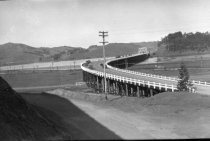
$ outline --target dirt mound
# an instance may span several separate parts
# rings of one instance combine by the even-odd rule
[[[171,106],[190,107],[197,107],[210,108],[210,96],[206,95],[192,94],[193,93],[183,92],[163,92],[151,97],[145,98],[127,97],[123,97],[112,95],[108,95],[108,99],[110,99],[106,102],[110,104],[121,105],[121,104],[128,105],[130,104],[135,105],[147,106],[158,105]],[[85,100],[103,102],[101,101],[106,101],[103,94],[87,93],[71,90],[63,89],[59,88],[61,89],[57,89],[49,91],[47,92],[49,93],[58,95],[62,97],[66,97],[80,99]]]
[[[12,141],[19,140],[33,140],[48,139],[62,134],[64,130],[63,128],[58,126],[50,117],[46,115],[46,110],[36,106],[30,104],[25,101],[19,94],[15,92],[5,80],[0,77],[0,130],[0,136],[1,140],[14,140]]]
[[[191,107],[197,107],[210,108],[209,104],[210,102],[210,96],[206,95],[201,95],[195,94],[184,92],[174,92],[176,93],[169,92],[166,92],[158,94],[153,97],[151,97],[142,101],[142,104],[155,105],[167,105],[174,106]]]
[[[67,98],[83,100],[92,102],[98,104],[108,105],[115,108],[120,109],[126,112],[133,112],[135,113],[140,112],[151,116],[154,114],[164,117],[177,117],[196,118],[200,118],[198,117],[205,114],[204,110],[205,111],[209,111],[210,107],[209,105],[210,101],[210,96],[205,95],[201,95],[184,92],[168,92],[160,93],[154,96],[146,98],[127,97],[123,97],[111,95],[108,95],[108,100],[106,101],[103,94],[95,94],[79,92],[74,92],[69,90],[61,89],[57,89],[52,91],[48,91],[48,93],[53,94],[59,95],[59,96]]]

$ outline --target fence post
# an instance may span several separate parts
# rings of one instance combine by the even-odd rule
[[[165,89],[167,92],[167,84],[165,84]]]
[[[172,84],[172,92],[174,92],[174,86]]]

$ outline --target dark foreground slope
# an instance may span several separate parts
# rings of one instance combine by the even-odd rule
[[[16,141],[47,140],[54,141],[60,140],[99,139],[120,139],[117,135],[99,123],[81,110],[70,101],[64,98],[57,96],[44,93],[17,93],[9,86],[7,82],[0,77],[0,141]]]
[[[45,109],[28,103],[17,93],[9,86],[7,82],[0,77],[0,137],[1,141],[5,141],[28,140],[37,140],[58,139],[62,139],[65,135],[67,139],[67,137],[65,134],[65,129],[61,120],[56,114],[50,111]]]

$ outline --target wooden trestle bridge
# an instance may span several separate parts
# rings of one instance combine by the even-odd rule
[[[113,59],[106,62],[106,75],[107,93],[124,96],[147,97],[152,96],[158,93],[166,91],[170,91],[173,92],[177,90],[177,86],[178,78],[169,77],[149,74],[138,72],[132,71],[125,69],[128,65],[129,64],[133,64],[138,63],[145,60],[149,57],[149,52],[143,48],[138,54]],[[105,90],[103,66],[103,61],[96,61],[88,64],[86,63],[81,64],[81,67],[83,71],[83,81],[86,82],[87,86],[92,88],[98,93],[103,93]],[[210,84],[205,82],[195,81],[193,79],[192,83],[202,88],[209,88]]]

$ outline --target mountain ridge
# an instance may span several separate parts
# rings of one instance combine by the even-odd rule
[[[103,53],[102,55],[103,50],[102,46],[94,45],[89,46],[87,49],[81,47],[61,46],[49,48],[47,47],[33,47],[25,44],[8,42],[4,44],[0,45],[0,65],[21,64],[39,62],[58,61],[72,60],[94,58],[102,57]],[[106,57],[126,55],[136,53],[140,47],[144,47],[144,46],[148,47],[150,51],[153,51],[157,49],[157,41],[152,41],[154,42],[124,43],[110,43],[106,45],[105,46]]]

